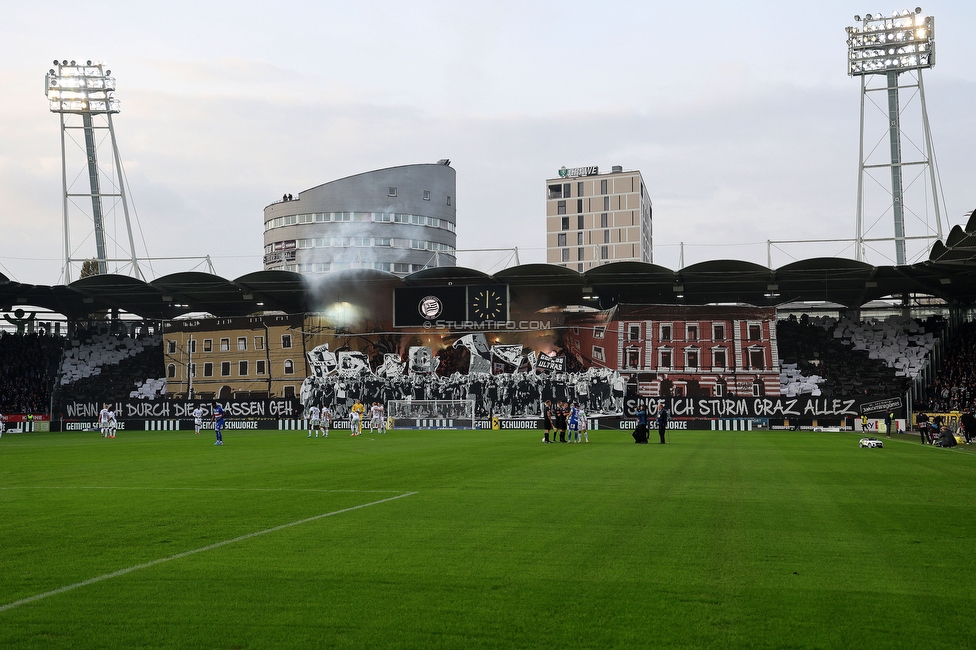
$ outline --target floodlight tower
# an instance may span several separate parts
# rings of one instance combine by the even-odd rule
[[[120,103],[115,97],[116,81],[104,62],[92,61],[82,62],[54,60],[54,65],[45,76],[45,89],[51,111],[60,115],[63,199],[64,277],[66,283],[71,282],[71,262],[82,262],[85,258],[74,258],[70,243],[69,206],[79,207],[72,199],[90,197],[92,210],[91,215],[99,275],[107,273],[109,258],[106,251],[106,236],[103,198],[121,202],[128,239],[128,254],[122,261],[130,261],[132,275],[143,278],[136,254],[120,157],[112,119],[112,115],[120,112]],[[84,149],[87,161],[88,192],[74,191],[73,185],[68,182],[66,139],[72,139],[70,133],[80,129],[84,133]],[[99,132],[107,132],[111,142],[115,175],[101,168],[98,161]],[[102,177],[107,179],[112,187],[109,191],[102,191]]]
[[[854,15],[857,25],[847,28],[849,52],[848,75],[861,78],[859,169],[856,214],[856,259],[863,260],[865,255],[864,241],[894,241],[896,264],[906,264],[905,241],[912,239],[942,239],[942,230],[935,162],[922,80],[922,71],[935,65],[934,17],[922,15],[921,7],[914,10],[895,11],[891,16],[868,14],[863,18]],[[872,169],[890,168],[890,207],[894,221],[894,237],[865,239],[864,216],[864,178]],[[934,232],[926,220],[926,232],[920,236],[906,236],[905,225],[905,204],[904,168],[915,165],[922,165],[922,170],[909,186],[928,172],[936,226]],[[886,114],[890,162],[873,162],[865,158],[865,105],[869,92],[887,92]],[[905,161],[902,150],[902,120],[904,108],[900,103],[899,91],[903,89],[916,89],[920,104],[924,150],[916,145],[920,159]],[[909,72],[915,83],[899,84],[899,76]],[[872,86],[871,81],[879,78],[885,84]]]

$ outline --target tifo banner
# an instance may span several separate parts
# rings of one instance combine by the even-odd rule
[[[559,372],[564,372],[566,368],[566,357],[551,357],[546,354],[540,354],[536,364],[536,369]]]
[[[130,400],[111,404],[118,419],[192,419],[194,410],[199,406],[203,412],[203,418],[211,418],[213,404],[220,403],[228,417],[238,418],[272,419],[301,417],[302,409],[300,400],[291,398],[271,398],[273,399],[196,401],[180,400]],[[60,417],[64,420],[87,420],[96,421],[104,403],[76,401],[66,403]]]
[[[766,397],[698,398],[676,397],[659,398],[629,397],[625,399],[625,415],[634,418],[639,407],[645,408],[650,416],[656,415],[660,404],[665,404],[672,417],[699,418],[808,418],[860,417],[863,405],[877,403],[892,404],[901,398],[881,398],[874,396],[860,398],[834,399],[820,397],[802,396],[793,398],[783,397]],[[904,416],[900,406],[895,414]]]

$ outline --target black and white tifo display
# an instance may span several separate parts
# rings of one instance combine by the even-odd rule
[[[537,418],[542,416],[542,406],[546,400],[578,403],[590,416],[623,415],[626,382],[619,372],[595,366],[581,372],[565,372],[565,358],[538,357],[534,351],[523,355],[522,345],[489,345],[483,332],[460,336],[454,347],[464,346],[471,355],[468,373],[437,374],[438,358],[426,346],[410,346],[404,362],[397,353],[385,354],[382,364],[372,369],[365,354],[353,351],[332,352],[327,344],[317,346],[307,354],[311,373],[302,384],[300,398],[304,408],[315,406],[329,408],[334,418],[346,418],[356,398],[368,405],[374,402],[387,403],[395,401],[473,401],[475,418]],[[511,371],[496,372],[501,363]]]

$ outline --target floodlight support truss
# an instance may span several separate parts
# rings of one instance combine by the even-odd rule
[[[934,160],[934,153],[922,79],[922,70],[913,70],[917,77],[917,84],[899,85],[898,78],[902,71],[888,70],[885,74],[887,83],[883,88],[869,88],[867,82],[870,75],[860,75],[861,89],[859,127],[859,158],[855,221],[855,259],[865,261],[866,254],[865,241],[893,241],[895,246],[895,261],[897,265],[907,264],[905,242],[914,239],[943,239],[943,232],[938,180]],[[905,227],[904,184],[902,168],[916,165],[926,165],[932,192],[932,204],[936,228],[935,234],[918,237],[907,236]],[[871,169],[890,168],[891,207],[894,224],[894,237],[865,239],[864,226],[864,177]],[[890,155],[890,162],[867,164],[865,158],[865,106],[868,92],[885,90],[887,97],[888,140]],[[918,88],[924,143],[924,159],[906,162],[902,158],[902,145],[901,104],[899,94],[901,88]]]
[[[63,202],[64,276],[66,284],[72,281],[71,263],[78,260],[73,258],[70,244],[69,207],[71,198],[89,198],[92,206],[92,220],[95,242],[98,274],[108,273],[108,258],[105,240],[103,196],[121,200],[129,248],[127,262],[131,263],[131,272],[134,277],[145,279],[140,267],[135,246],[120,154],[111,113],[101,113],[107,121],[105,126],[95,125],[92,112],[66,113],[60,112]],[[89,192],[68,191],[66,135],[69,130],[81,128],[84,132]],[[115,192],[103,193],[100,187],[100,172],[97,152],[98,146],[96,132],[100,128],[108,131],[119,190]],[[66,115],[80,115],[82,127],[72,126],[66,119]]]

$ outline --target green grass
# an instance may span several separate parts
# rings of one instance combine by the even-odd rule
[[[408,432],[308,440],[302,432],[227,432],[225,447],[213,447],[211,436],[174,432],[121,432],[115,441],[81,433],[9,435],[0,439],[0,606],[113,572],[296,521],[410,492],[417,494],[299,524],[155,565],[0,611],[0,648],[263,648],[282,647],[541,648],[700,647],[799,648],[959,648],[976,646],[976,575],[971,557],[976,529],[976,453],[921,447],[915,439],[895,439],[883,450],[858,450],[856,434],[782,432],[675,432],[672,445],[634,445],[625,431],[593,431],[589,445],[541,445],[539,432]]]

